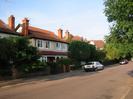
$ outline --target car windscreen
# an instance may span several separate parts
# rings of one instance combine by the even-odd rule
[[[96,62],[96,65],[102,65],[98,62]]]

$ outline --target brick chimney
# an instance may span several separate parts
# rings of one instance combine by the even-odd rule
[[[11,30],[14,30],[15,28],[15,18],[12,14],[8,19],[8,25]]]
[[[62,29],[58,29],[58,36],[61,40],[63,37],[63,30]]]
[[[24,18],[22,21],[22,35],[24,36],[28,36],[28,33],[29,21],[27,18]]]
[[[65,34],[65,38],[68,39],[70,35],[70,34],[68,30],[66,30]]]

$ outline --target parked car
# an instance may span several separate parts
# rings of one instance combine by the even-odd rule
[[[97,61],[93,61],[95,62],[89,62],[83,66],[84,71],[88,72],[88,71],[92,70],[91,71],[101,70],[104,69],[104,65],[103,65],[99,62]]]
[[[125,60],[121,60],[120,63],[119,61],[120,65],[127,64],[128,62],[128,60],[127,59],[123,59]]]

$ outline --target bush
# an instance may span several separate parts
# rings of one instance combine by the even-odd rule
[[[39,61],[34,63],[30,66],[24,66],[27,68],[24,68],[24,72],[27,73],[32,73],[36,72],[45,71],[47,67],[47,64],[43,62],[41,62]]]
[[[61,59],[60,59],[56,62],[60,65],[66,65],[66,66],[71,64],[73,62],[68,58],[63,58]]]
[[[105,66],[109,66],[110,65],[116,64],[120,61],[116,60],[112,60],[106,59],[101,63]]]

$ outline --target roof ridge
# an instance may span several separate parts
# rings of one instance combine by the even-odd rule
[[[55,33],[53,32],[48,30],[42,29],[37,27],[29,26],[29,30],[36,31],[43,33]]]

